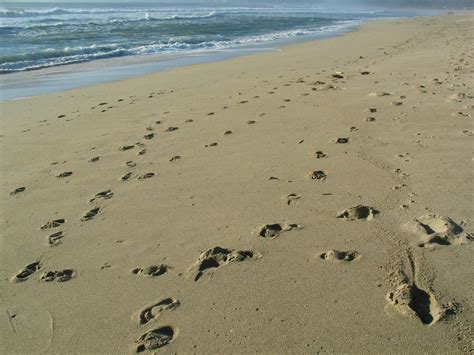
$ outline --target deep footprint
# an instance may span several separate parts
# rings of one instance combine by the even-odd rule
[[[43,230],[49,229],[53,228],[58,227],[66,222],[65,219],[57,219],[55,220],[49,221],[45,223],[45,224],[40,227]]]
[[[109,199],[113,197],[113,193],[110,189],[98,193],[94,195],[94,197],[88,202],[92,203],[100,200],[104,200]]]
[[[59,231],[48,236],[48,241],[49,245],[54,246],[55,246],[61,243],[61,239],[65,236],[64,235],[63,231]]]
[[[21,282],[25,281],[34,273],[42,268],[42,262],[38,261],[28,265],[16,275],[12,278],[13,283],[14,282]]]
[[[173,341],[176,337],[176,333],[174,329],[170,326],[166,326],[154,329],[153,329],[145,333],[136,341],[137,345],[136,350],[138,353],[149,350],[154,350],[162,347],[167,345]]]
[[[11,192],[10,193],[11,196],[13,196],[25,191],[26,189],[26,187],[19,187],[17,188]]]
[[[160,313],[166,310],[172,310],[176,309],[179,305],[179,301],[173,298],[167,298],[155,303],[147,306],[135,314],[133,318],[136,320],[139,325],[144,325],[153,320],[159,317]]]
[[[263,226],[258,229],[258,235],[262,237],[267,238],[273,239],[279,236],[281,233],[297,229],[302,229],[302,226],[297,224],[280,224],[276,223],[274,224],[268,224]]]
[[[326,252],[319,255],[321,259],[329,261],[342,261],[349,262],[354,260],[359,257],[359,254],[355,251],[344,251],[334,250],[330,250]]]
[[[362,205],[359,205],[352,207],[345,210],[339,213],[338,212],[337,218],[342,218],[342,219],[351,221],[360,219],[364,219],[368,221],[372,220],[376,214],[380,213],[379,212],[371,207]]]
[[[198,259],[188,270],[193,276],[194,281],[198,281],[204,274],[207,270],[221,267],[228,264],[232,262],[239,262],[244,260],[248,258],[252,258],[255,254],[251,251],[243,250],[234,250],[222,248],[217,246],[204,252],[200,255]]]
[[[71,280],[75,275],[75,271],[72,269],[62,269],[64,270],[56,271],[50,271],[43,273],[39,280],[42,282],[54,282],[52,281],[61,282],[65,282]]]
[[[162,264],[158,265],[153,265],[143,268],[136,268],[131,272],[133,273],[140,276],[146,276],[155,277],[160,276],[164,274],[169,270],[169,266]]]
[[[100,211],[101,210],[100,207],[96,207],[84,213],[85,214],[81,217],[81,221],[87,221],[91,220],[97,216],[97,215]]]
[[[443,318],[443,316],[453,311],[452,309],[441,307],[438,304],[433,294],[421,289],[414,283],[410,285],[406,283],[403,283],[394,291],[388,293],[386,297],[388,303],[392,305],[402,314],[406,316],[419,318],[422,323],[426,325],[431,325]]]

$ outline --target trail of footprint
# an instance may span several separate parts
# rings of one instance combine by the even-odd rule
[[[40,261],[37,261],[27,265],[17,274],[10,280],[13,282],[22,282],[28,280],[28,279],[32,274],[41,269],[43,265]]]
[[[235,250],[227,249],[216,246],[216,247],[209,249],[201,254],[196,262],[188,269],[188,273],[194,276],[193,277],[194,281],[198,281],[204,274],[204,273],[210,269],[217,268],[228,264],[232,262],[239,262],[244,260],[248,258],[252,258],[255,254],[251,251],[245,250]]]
[[[72,269],[62,269],[64,270],[56,271],[50,271],[46,272],[41,275],[40,280],[42,282],[54,282],[52,281],[61,282],[65,282],[71,280],[76,274],[74,270]]]
[[[179,301],[173,298],[167,298],[155,303],[148,305],[134,314],[131,318],[140,325],[144,325],[151,321],[152,321],[158,318],[160,313],[166,310],[174,310],[180,305]]]
[[[349,262],[354,260],[360,257],[359,253],[356,251],[344,251],[334,250],[330,250],[326,252],[319,255],[320,258],[324,260],[331,261],[342,261]]]
[[[261,227],[260,227],[256,230],[256,234],[261,237],[273,239],[279,236],[281,233],[294,230],[299,230],[303,228],[302,225],[296,224],[282,224],[277,223],[273,224],[267,224]]]
[[[135,343],[137,344],[136,348],[136,352],[138,353],[146,351],[155,350],[167,345],[176,339],[177,331],[170,326],[165,326],[148,331],[142,335],[140,337]]]
[[[378,211],[371,207],[362,205],[359,205],[352,207],[344,210],[344,211],[338,213],[336,217],[336,218],[340,218],[342,219],[351,221],[360,219],[364,219],[368,221],[373,220],[375,215],[379,213]]]
[[[141,268],[136,268],[131,272],[134,274],[140,276],[158,277],[166,273],[170,268],[169,266],[162,264],[158,265],[151,265],[147,267]]]

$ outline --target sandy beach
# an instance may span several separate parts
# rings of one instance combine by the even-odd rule
[[[473,107],[474,20],[471,12],[436,17],[370,22],[354,32],[335,38],[286,46],[282,50],[180,68],[127,80],[1,103],[1,143],[0,353],[130,353],[139,352],[216,354],[233,353],[468,353],[474,351],[472,331],[474,302],[473,253]]]

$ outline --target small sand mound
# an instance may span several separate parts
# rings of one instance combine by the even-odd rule
[[[424,248],[433,247],[439,245],[446,245],[444,246],[463,244],[472,240],[472,236],[468,233],[465,233],[462,227],[450,218],[437,215],[424,215],[407,224],[407,229],[411,232],[420,236],[418,246]]]
[[[358,205],[353,207],[352,207],[345,210],[341,212],[337,215],[337,218],[341,218],[343,219],[352,221],[353,220],[364,219],[368,221],[372,220],[374,217],[374,215],[378,214],[378,211],[370,207],[362,205]]]

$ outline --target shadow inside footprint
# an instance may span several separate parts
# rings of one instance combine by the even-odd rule
[[[14,282],[20,282],[25,281],[34,273],[42,268],[42,262],[38,261],[28,265],[16,275],[12,278],[13,283]]]
[[[386,298],[389,304],[393,305],[400,313],[406,316],[419,318],[422,323],[426,325],[432,325],[441,319],[446,315],[452,314],[456,312],[456,306],[454,303],[449,306],[445,306],[441,307],[438,303],[434,295],[418,287],[415,283],[411,284],[403,283],[397,287],[397,289],[387,294]]]
[[[26,187],[19,187],[17,188],[11,192],[10,193],[11,196],[13,196],[25,191],[26,189]]]
[[[84,213],[85,214],[81,217],[81,221],[88,221],[96,217],[96,216],[100,211],[101,210],[100,207],[96,207]]]

